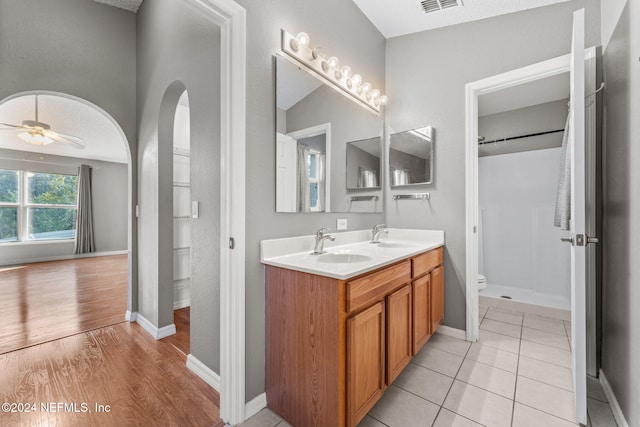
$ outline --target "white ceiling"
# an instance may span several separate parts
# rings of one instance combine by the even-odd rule
[[[479,116],[484,116],[527,107],[569,98],[569,72],[557,75],[493,92],[481,95],[478,100],[479,112]]]
[[[280,57],[276,57],[277,61],[276,70],[277,108],[284,110],[288,110],[322,85],[323,83],[309,73],[293,64],[287,59]]]
[[[94,0],[94,1],[112,6],[130,11],[136,13],[143,0]]]
[[[0,132],[0,148],[41,153],[64,156],[124,163],[128,163],[128,158],[124,140],[118,128],[101,112],[76,100],[49,94],[39,94],[38,98],[39,114],[39,121],[49,124],[54,131],[83,138],[86,148],[79,149],[70,144],[55,142],[43,147],[29,144],[24,142],[17,137],[18,132],[4,131]],[[25,120],[35,120],[35,93],[8,100],[0,105],[0,122],[19,125]]]
[[[477,20],[563,2],[571,0],[457,0],[464,5],[429,13],[425,13],[422,9],[420,0],[353,0],[362,11],[386,38],[390,38],[423,31]]]

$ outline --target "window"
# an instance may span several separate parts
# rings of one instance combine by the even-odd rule
[[[310,210],[313,211],[321,211],[322,209],[320,197],[321,174],[320,159],[320,152],[310,151],[307,160],[309,182]]]
[[[0,170],[0,242],[75,239],[76,228],[77,196],[77,176],[26,171]]]

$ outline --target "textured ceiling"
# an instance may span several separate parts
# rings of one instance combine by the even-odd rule
[[[421,8],[421,0],[353,0],[362,11],[386,38],[390,38],[422,31],[488,18],[495,16],[516,12],[557,3],[565,2],[571,0],[462,0],[463,5],[425,14]]]
[[[94,1],[112,6],[130,11],[136,13],[143,0],[94,0]]]
[[[124,140],[116,126],[103,114],[97,110],[75,100],[55,95],[40,94],[38,98],[39,112],[39,121],[49,124],[54,131],[83,138],[86,148],[80,150],[69,144],[55,142],[44,147],[27,144],[19,139],[16,132],[4,131],[0,132],[0,148],[41,153],[71,157],[126,163],[128,159]],[[0,122],[5,123],[20,125],[23,120],[33,120],[35,116],[35,95],[25,95],[7,101],[0,105]]]

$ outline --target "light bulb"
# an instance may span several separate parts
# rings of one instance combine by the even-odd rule
[[[378,89],[374,89],[370,94],[371,98],[374,99],[378,98],[380,95],[380,91]]]
[[[310,42],[310,38],[309,38],[308,34],[304,33],[305,32],[301,32],[297,34],[296,39],[300,45],[304,46],[308,46]]]
[[[382,95],[379,99],[380,106],[381,105],[387,105],[388,103],[388,97],[386,95]]]
[[[323,48],[318,46],[312,50],[311,55],[312,59],[325,58],[325,56],[326,56],[324,51]]]
[[[359,87],[358,86],[362,83],[362,77],[358,74],[356,74],[352,76],[350,80],[352,84],[354,89]]]
[[[339,64],[339,60],[337,57],[333,56],[334,57],[330,57],[327,62],[331,68],[337,68],[338,62]]]
[[[380,102],[379,98],[375,97],[377,98],[372,99],[372,102],[375,107],[379,107],[380,106]]]
[[[361,92],[364,96],[365,95],[371,90],[371,84],[367,82],[365,82],[361,87],[359,91],[360,94]]]
[[[343,66],[340,70],[336,70],[335,77],[339,80],[343,78],[344,77],[345,79],[349,79],[351,72],[351,68],[348,66]]]

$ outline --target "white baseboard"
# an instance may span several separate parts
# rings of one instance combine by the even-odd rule
[[[466,340],[466,332],[463,330],[443,325],[442,325],[437,328],[436,332],[440,334],[444,335],[463,340]]]
[[[125,314],[125,320],[129,322],[136,322],[137,312],[132,312],[128,310],[127,310]]]
[[[97,257],[110,256],[128,254],[128,250],[122,250],[120,251],[114,251],[98,252],[83,254],[73,254],[57,256],[46,257],[36,258],[28,258],[22,259],[10,260],[8,265],[25,264],[43,262],[66,260]],[[5,262],[3,262],[0,266],[5,266]]]
[[[246,403],[245,408],[245,418],[248,419],[257,414],[261,410],[267,407],[266,393],[262,393],[250,401]]]
[[[187,361],[186,366],[199,377],[203,380],[219,393],[220,391],[220,376],[204,364],[191,354],[187,355]]]
[[[158,340],[175,334],[176,332],[175,324],[171,324],[161,328],[158,328],[151,322],[139,313],[137,312],[135,321],[146,331],[155,339]]]
[[[187,298],[182,300],[176,301],[174,301],[173,305],[173,309],[176,310],[177,310],[188,307],[191,305],[190,302],[190,298]]]
[[[608,401],[614,417],[618,426],[619,427],[629,427],[629,425],[625,418],[621,408],[611,387],[602,369],[600,369],[599,374],[599,380],[602,386]]]

